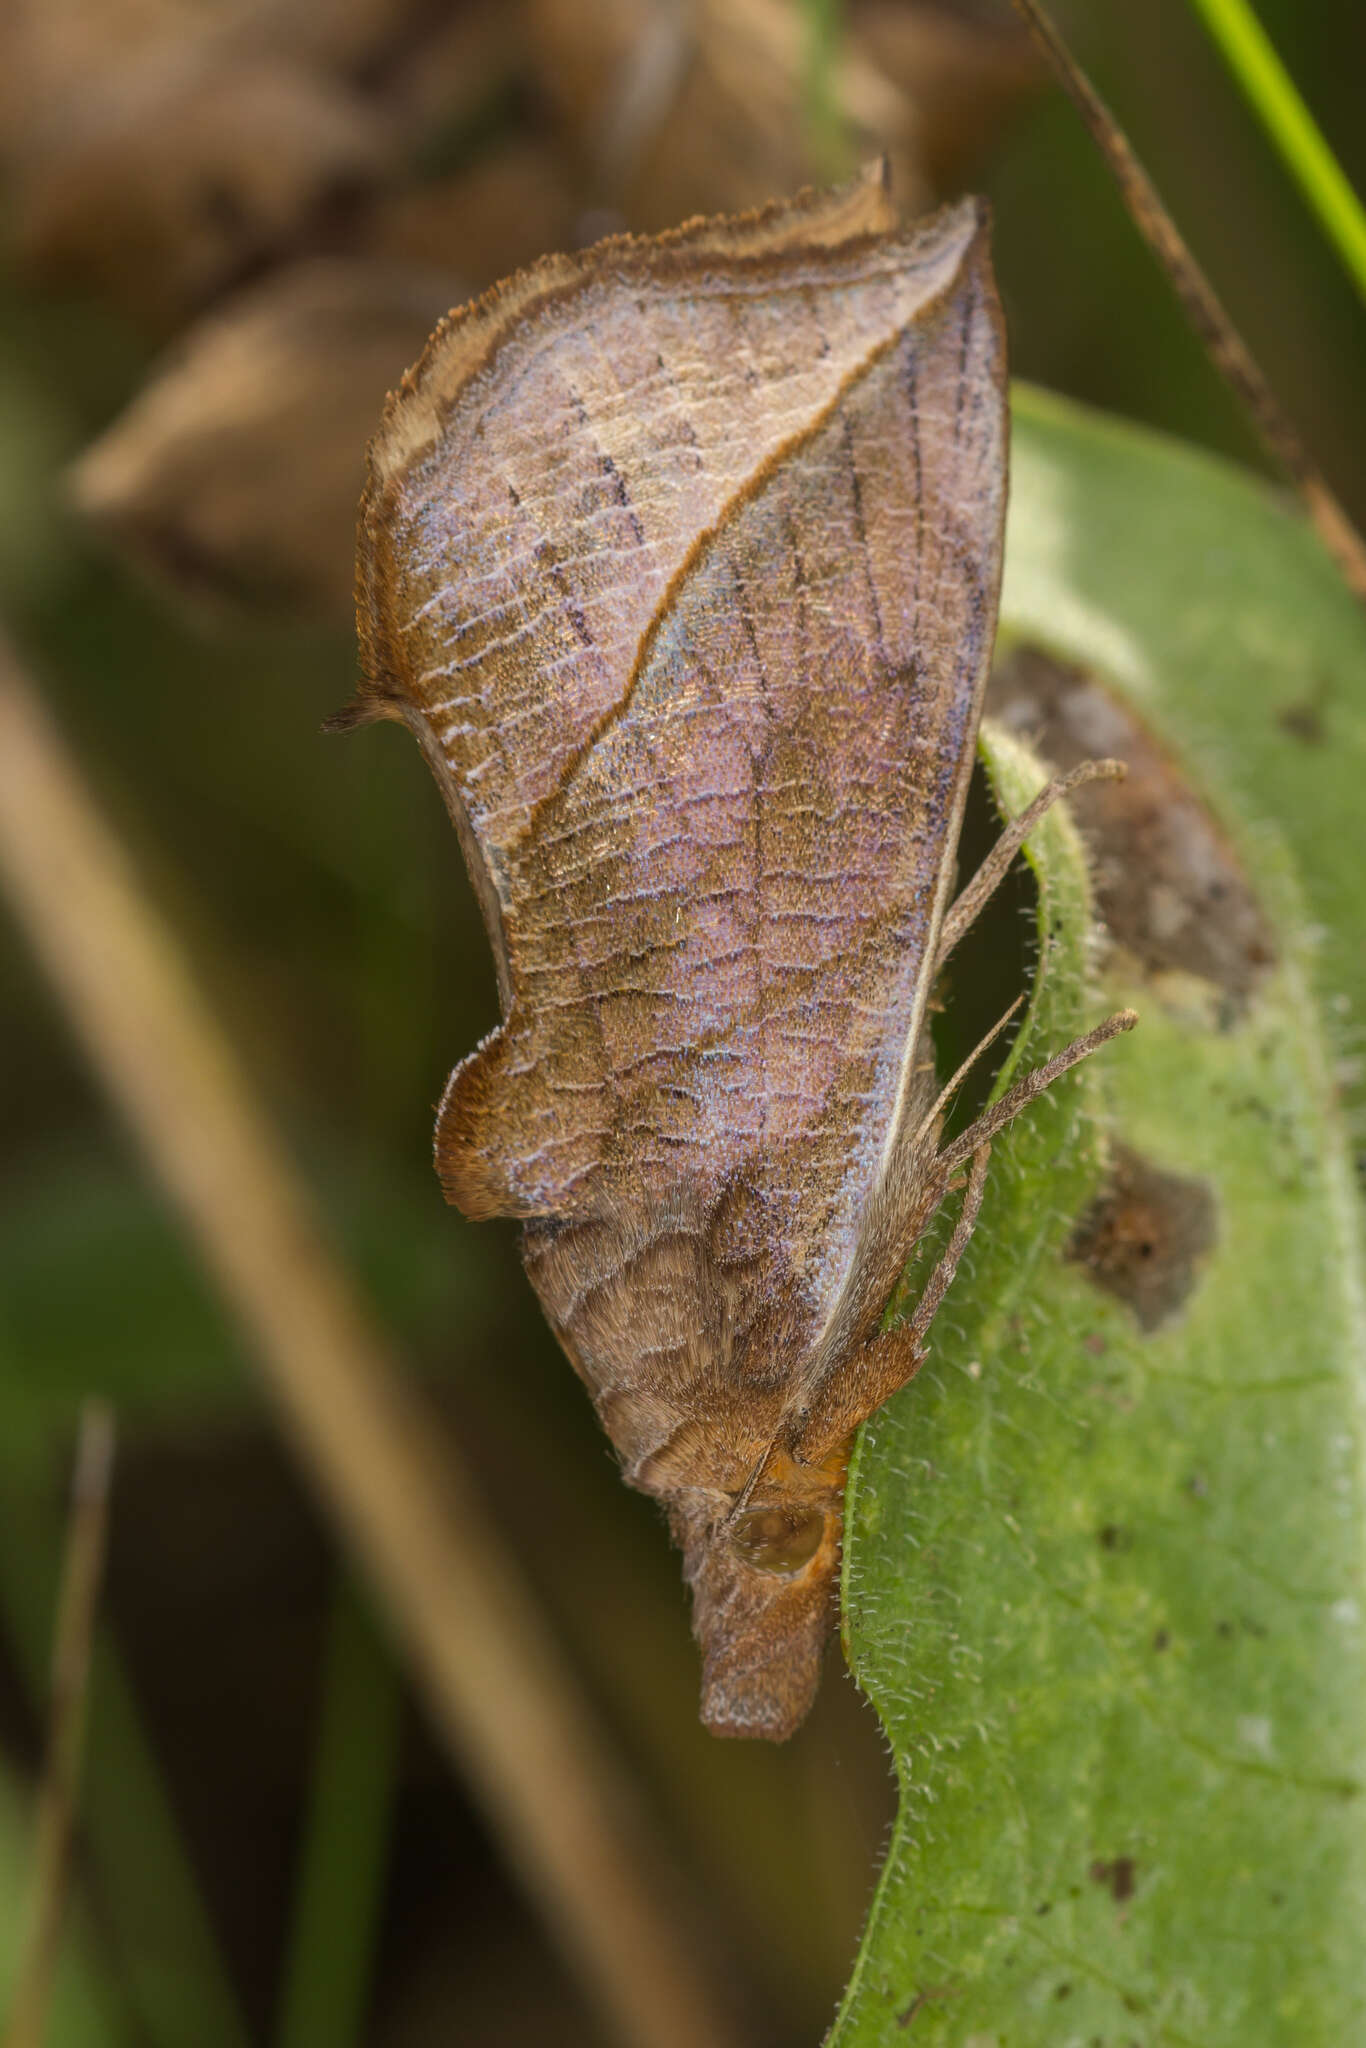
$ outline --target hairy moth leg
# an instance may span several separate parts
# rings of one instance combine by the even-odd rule
[[[1135,1011],[1128,1009],[1115,1013],[1013,1084],[1006,1092],[938,1155],[938,1166],[948,1174],[989,1141],[1055,1081],[1118,1034],[1132,1029],[1139,1019]]]
[[[949,1242],[942,1253],[909,1320],[875,1336],[871,1341],[847,1354],[824,1383],[792,1446],[793,1454],[806,1464],[818,1461],[913,1378],[926,1358],[922,1342],[953,1280],[977,1222],[985,1190],[990,1144],[984,1141],[974,1157],[963,1203]]]

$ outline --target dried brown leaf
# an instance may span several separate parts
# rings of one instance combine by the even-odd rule
[[[786,0],[703,0],[688,9],[638,0],[528,0],[530,59],[540,92],[554,110],[592,201],[612,207],[633,227],[657,229],[695,212],[758,205],[776,191],[807,183],[823,169],[813,151],[805,109],[807,32],[801,12]],[[900,90],[879,72],[850,37],[838,57],[835,90],[852,162],[882,152],[893,158],[896,190],[912,209],[928,196],[907,145],[910,110]]]
[[[1018,105],[1041,84],[1045,73],[1026,34],[1014,17],[984,15],[980,9],[949,4],[947,0],[929,0],[929,4],[906,4],[906,0],[864,0],[851,11],[852,28],[869,62],[904,94],[911,110],[915,152],[924,178],[937,193],[951,190],[987,152]]]
[[[77,508],[148,570],[190,596],[348,616],[351,606],[354,533],[366,438],[389,390],[419,351],[436,315],[465,294],[456,282],[392,265],[316,259],[278,274],[240,294],[194,327],[161,370],[74,467],[70,484]]]
[[[809,28],[805,12],[791,0],[703,0],[689,8],[637,0],[529,0],[530,58],[544,100],[555,110],[593,203],[613,207],[631,227],[657,228],[692,211],[759,203],[773,190],[798,185],[821,171],[808,108]],[[912,209],[958,182],[1023,92],[1039,78],[1039,67],[1018,27],[939,0],[880,0],[850,8],[833,59],[832,96],[850,162],[880,152],[892,159],[894,188]]]
[[[378,204],[368,237],[371,249],[384,257],[458,273],[479,289],[549,251],[569,245],[576,239],[577,210],[561,156],[547,143],[518,137],[484,154],[468,169],[445,178],[397,188]]]
[[[344,235],[392,167],[397,143],[382,115],[347,88],[280,58],[246,53],[231,57],[210,43],[162,50],[114,70],[103,87],[75,91],[27,136],[16,170],[15,211],[19,254],[41,277],[96,290],[153,331],[163,331],[230,285],[301,244]]]

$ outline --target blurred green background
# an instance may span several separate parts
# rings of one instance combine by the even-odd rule
[[[335,47],[301,9],[255,7],[248,30],[389,123],[362,168],[182,291],[162,290],[176,250],[246,203],[182,153],[168,159],[198,207],[138,256],[137,205],[101,206],[9,76],[6,263],[0,281],[0,605],[61,725],[311,1181],[345,1257],[443,1408],[648,1798],[665,1852],[694,1880],[757,2043],[811,2043],[826,2026],[853,1951],[891,1807],[881,1736],[837,1664],[812,1722],[785,1752],[715,1744],[695,1724],[696,1667],[676,1564],[651,1505],[624,1490],[579,1387],[542,1326],[507,1226],[472,1228],[444,1207],[429,1163],[431,1114],[449,1068],[496,1019],[492,966],[446,816],[415,746],[397,727],[323,738],[319,726],[351,693],[356,656],[335,573],[296,607],[241,604],[242,525],[230,560],[185,547],[170,496],[93,523],[73,507],[68,470],[239,290],[267,286],[309,254],[411,265],[417,302],[448,274],[473,289],[535,253],[547,225],[584,235],[776,191],[829,158],[832,134],[810,117],[808,17],[783,6],[792,90],[755,75],[764,110],[685,108],[684,132],[733,140],[689,157],[661,98],[613,160],[592,83],[572,70],[650,30],[652,11],[584,4],[502,9],[496,33],[474,8],[338,6]],[[356,1926],[354,2003],[326,2047],[602,2039],[429,1736],[275,1432],[240,1344],[69,1040],[46,986],[8,926],[0,958],[5,1022],[0,1179],[0,1744],[17,1783],[40,1756],[43,1676],[73,1419],[85,1393],[109,1395],[121,1428],[104,1617],[117,1671],[97,1688],[80,1874],[91,2011],[72,1994],[52,2040],[297,2042],[312,1938],[295,1913],[320,1727],[339,1715],[356,1825],[339,1849],[338,1910]],[[898,142],[926,197],[967,185],[990,193],[1016,372],[1257,465],[1249,433],[1191,337],[1071,111],[1009,43],[1007,9],[955,8],[955,100],[920,46],[933,121]],[[1057,11],[1323,468],[1359,521],[1366,520],[1366,314],[1258,133],[1184,0],[1136,8],[1075,4]],[[1344,0],[1261,0],[1260,15],[1358,187],[1366,183],[1366,15]],[[64,6],[71,37],[45,58],[51,108],[94,102],[118,74],[106,54],[151,34],[136,5]],[[843,24],[874,74],[911,23],[945,8],[866,8]],[[861,100],[832,145],[856,158],[871,136]],[[336,431],[357,474],[364,431],[338,412]],[[211,450],[182,489],[191,498],[218,489]],[[196,10],[165,5],[154,28],[174,41]],[[706,49],[711,15],[675,15]],[[70,225],[99,216],[93,254]],[[142,263],[158,288],[117,288]]]

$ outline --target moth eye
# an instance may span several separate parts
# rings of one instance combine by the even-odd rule
[[[738,1519],[730,1535],[730,1545],[734,1553],[754,1568],[780,1575],[794,1574],[809,1562],[821,1546],[825,1531],[826,1515],[819,1509],[794,1512],[777,1508],[756,1508],[748,1511]]]

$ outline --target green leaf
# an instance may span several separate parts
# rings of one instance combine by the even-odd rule
[[[1334,1057],[1348,1004],[1363,993],[1360,793],[1366,773],[1366,629],[1310,536],[1269,494],[1208,459],[1026,392],[1018,394],[1004,626],[1089,669],[1135,709],[1220,822],[1271,922],[1278,958],[1241,1016],[1217,1018],[1112,958],[1102,999],[1140,1009],[1140,1027],[999,1141],[973,1256],[937,1322],[930,1366],[862,1432],[851,1481],[845,1617],[848,1653],[893,1742],[901,1809],[833,2043],[1005,2048],[1139,2042],[1146,2048],[1331,2048],[1366,2037],[1366,1813],[1360,1235]],[[1166,1172],[1204,1185],[1213,1197],[1217,1236],[1180,1315],[1149,1333],[1063,1249],[1096,1178],[1104,1131]],[[1077,1027],[1090,951],[1074,850],[1059,827],[1032,846],[1047,948],[1018,1056],[1032,1063]],[[1009,810],[1021,802],[1020,763],[991,742],[992,776]]]

